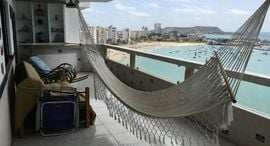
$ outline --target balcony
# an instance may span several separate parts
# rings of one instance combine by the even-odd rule
[[[76,145],[80,146],[89,145],[151,145],[138,139],[124,128],[116,121],[109,117],[109,115],[105,105],[102,101],[98,101],[94,100],[94,92],[93,78],[92,73],[89,79],[72,85],[79,89],[79,90],[86,86],[90,87],[91,98],[90,103],[93,107],[93,108],[97,113],[96,125],[86,129],[78,129],[72,134],[53,137],[45,137],[37,136],[36,133],[28,135],[23,139],[13,139],[13,146],[26,146],[37,145],[39,146],[52,144],[53,145],[59,145],[72,146]],[[150,91],[162,89],[177,84],[160,77],[150,72],[142,70],[136,65],[137,61],[136,60],[137,56],[144,57],[148,59],[152,59],[177,66],[180,66],[185,68],[183,79],[188,77],[204,64],[186,60],[181,60],[170,57],[145,52],[134,49],[126,48],[118,46],[103,44],[99,44],[97,47],[106,60],[107,65],[110,69],[121,81],[134,88],[141,90]],[[221,145],[243,145],[247,146],[260,145],[269,145],[269,143],[266,139],[270,137],[270,130],[269,126],[270,122],[270,118],[256,111],[249,109],[238,104],[234,104],[234,120],[228,131],[223,131],[220,133],[221,141]],[[266,76],[249,73],[246,73],[244,77],[244,81],[254,84],[270,87],[270,78]],[[126,57],[127,62],[121,63],[111,59],[108,55],[108,50],[116,50],[126,54],[127,58]],[[227,72],[229,76],[236,73],[232,72]]]
[[[148,143],[136,138],[137,137],[127,130],[122,125],[118,123],[118,121],[110,117],[108,112],[106,106],[103,101],[95,100],[94,97],[94,90],[93,75],[91,72],[89,78],[80,82],[75,83],[71,84],[79,90],[84,90],[84,87],[88,86],[90,89],[91,98],[90,103],[95,111],[97,115],[96,121],[94,126],[90,126],[90,128],[79,128],[74,132],[70,134],[63,135],[51,137],[43,137],[39,135],[39,134],[35,132],[31,132],[23,138],[14,138],[12,146],[46,146],[50,145],[57,146],[114,146],[118,145],[129,146],[152,146]],[[222,138],[221,139],[222,146],[231,146],[234,144]],[[87,73],[80,73],[78,76],[86,74]],[[158,146],[161,144],[151,144]],[[161,146],[167,146],[166,144]]]

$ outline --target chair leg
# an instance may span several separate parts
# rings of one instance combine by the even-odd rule
[[[91,121],[90,116],[90,102],[89,95],[90,97],[89,93],[90,95],[89,87],[86,87],[85,90],[85,108],[86,112],[85,110],[86,116],[85,114],[86,118],[86,125],[85,125],[87,129],[90,125],[90,121],[91,123],[90,119]]]

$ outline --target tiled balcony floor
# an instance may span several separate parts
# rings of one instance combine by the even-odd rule
[[[106,106],[102,101],[97,101],[93,99],[94,95],[93,82],[93,77],[91,73],[89,78],[80,82],[72,84],[79,90],[83,90],[86,86],[90,87],[90,93],[91,97],[90,102],[97,115],[95,125],[88,128],[79,128],[74,132],[70,134],[63,135],[50,137],[42,137],[39,133],[29,134],[24,138],[20,139],[16,138],[13,139],[13,146],[115,146],[119,145],[124,146],[147,146],[152,145],[138,139],[132,134],[123,127],[116,121],[109,116]],[[232,146],[233,144],[221,138],[221,146]],[[156,144],[158,146],[160,145]]]

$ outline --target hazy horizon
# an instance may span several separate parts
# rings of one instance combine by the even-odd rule
[[[183,27],[206,26],[215,26],[226,32],[234,32],[248,19],[265,0],[220,0],[216,1],[212,0],[146,0],[114,0],[106,3],[90,3],[90,8],[83,10],[83,13],[86,19],[87,24],[97,26],[105,26],[114,25],[119,31],[127,27],[133,30],[140,30],[142,26],[146,26],[149,30],[153,29],[155,23],[161,23],[162,28],[169,27]],[[270,16],[267,15],[262,31],[263,32],[270,32],[270,26],[269,21]]]

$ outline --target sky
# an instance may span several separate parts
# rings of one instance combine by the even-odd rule
[[[154,28],[154,23],[161,23],[162,28],[167,27],[182,27],[205,26],[216,26],[220,28],[224,31],[235,32],[248,18],[265,0],[115,0],[105,3],[90,3],[90,8],[82,10],[86,20],[89,25],[97,26],[97,25],[106,27],[110,25],[116,26],[119,31],[127,27],[133,30],[140,30],[142,26],[147,26],[150,30]],[[270,32],[270,17],[268,12],[262,31],[266,32]]]

